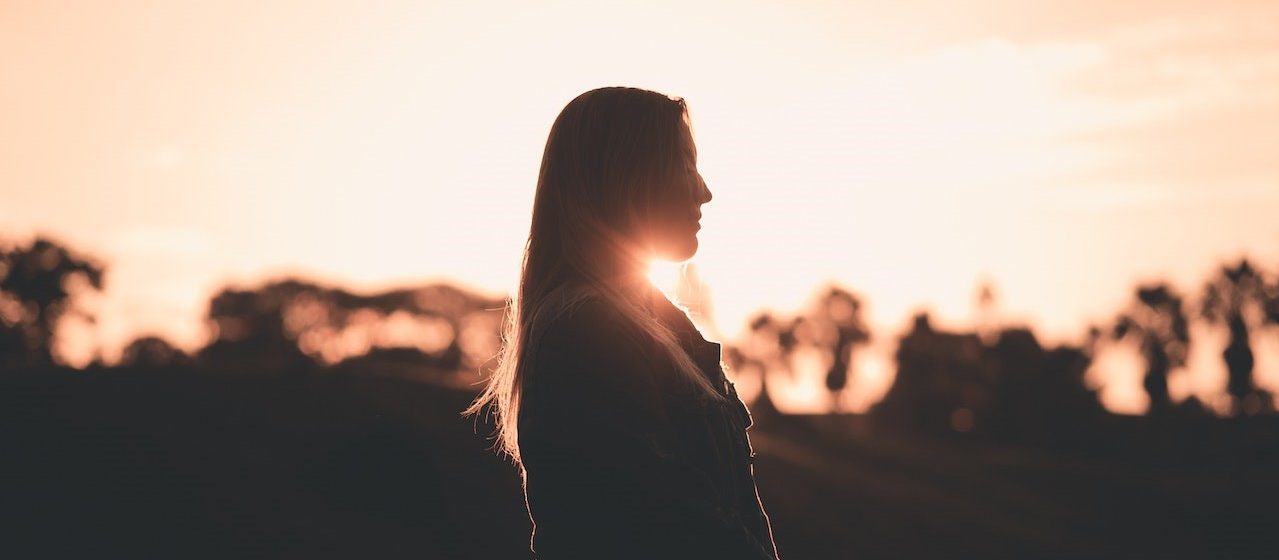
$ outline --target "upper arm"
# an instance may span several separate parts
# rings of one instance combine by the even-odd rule
[[[636,329],[630,327],[620,313],[601,301],[589,300],[555,320],[534,347],[532,368],[522,390],[521,433],[534,440],[546,437],[559,439],[604,434],[623,439],[629,436],[654,437],[667,428],[668,422],[662,407],[662,396],[648,352]]]

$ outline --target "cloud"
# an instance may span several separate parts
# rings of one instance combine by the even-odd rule
[[[1091,212],[1136,207],[1201,205],[1204,212],[1221,201],[1251,199],[1275,201],[1279,192],[1279,159],[1274,158],[1272,146],[1279,144],[1279,130],[1271,124],[1279,122],[1279,25],[1274,20],[1221,13],[1210,17],[1157,19],[1137,22],[1070,40],[1078,48],[1091,47],[1098,55],[1060,82],[1062,97],[1070,103],[1098,106],[1098,119],[1086,127],[1064,127],[1056,131],[1057,145],[1075,152],[1093,154],[1086,164],[1060,168],[1045,184],[1044,201]]]
[[[1212,18],[1154,20],[1113,30],[1090,39],[1106,52],[1103,63],[1080,73],[1071,85],[1076,92],[1122,102],[1159,99],[1169,111],[1179,112],[1237,106],[1241,104],[1273,104],[1279,89],[1279,26],[1267,20],[1220,15]]]

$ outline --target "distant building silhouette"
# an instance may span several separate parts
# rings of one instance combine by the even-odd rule
[[[973,433],[1004,440],[1034,443],[1085,439],[1091,425],[1104,412],[1094,392],[1085,386],[1083,376],[1091,359],[1083,349],[1066,346],[1052,349],[1042,347],[1031,330],[1023,327],[1002,327],[987,345],[977,333],[945,332],[933,328],[927,314],[917,314],[912,329],[902,337],[897,354],[898,376],[885,398],[872,409],[872,414],[891,426],[931,433]]]
[[[882,400],[871,411],[891,425],[928,432],[971,431],[981,420],[976,413],[990,403],[992,385],[981,362],[983,348],[980,338],[974,333],[951,333],[933,329],[927,312],[915,315],[912,328],[901,338],[896,356],[897,375],[893,385]]]

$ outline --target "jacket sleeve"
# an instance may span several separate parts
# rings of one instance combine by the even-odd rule
[[[641,341],[622,328],[622,316],[601,302],[590,301],[561,318],[549,328],[534,353],[534,369],[524,385],[518,430],[527,504],[534,523],[533,545],[540,558],[718,558],[773,559],[772,547],[764,548],[735,515],[721,508],[707,476],[674,452],[672,425],[664,410],[659,382]]]

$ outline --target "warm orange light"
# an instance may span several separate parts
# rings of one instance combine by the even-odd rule
[[[647,277],[651,283],[669,297],[673,294],[680,280],[682,263],[677,263],[659,260],[650,261]]]
[[[516,286],[542,147],[555,114],[578,93],[604,85],[636,85],[687,98],[698,144],[698,165],[715,197],[705,206],[696,261],[725,340],[739,337],[745,320],[758,308],[797,311],[818,284],[833,278],[868,295],[867,321],[890,342],[915,308],[928,307],[939,324],[966,328],[977,283],[988,277],[999,282],[1003,317],[1025,319],[1046,342],[1075,341],[1088,320],[1105,320],[1129,300],[1136,280],[1161,276],[1190,287],[1222,259],[1245,253],[1268,263],[1279,258],[1272,208],[1279,204],[1271,152],[1278,71],[1274,57],[1276,3],[1225,2],[1211,19],[1153,12],[1103,26],[1078,24],[1046,5],[1025,27],[995,6],[978,7],[921,35],[910,7],[864,14],[859,6],[830,3],[822,17],[782,2],[725,8],[722,2],[657,1],[586,11],[577,2],[478,4],[336,2],[323,10],[283,7],[260,11],[243,1],[138,14],[111,3],[64,10],[51,3],[18,3],[0,23],[0,68],[16,87],[0,88],[0,105],[16,108],[0,131],[0,237],[48,231],[111,264],[96,324],[69,324],[60,345],[75,363],[86,363],[99,345],[108,362],[138,333],[160,331],[190,352],[206,342],[205,300],[219,286],[289,272],[367,292],[445,277],[499,295]],[[1114,410],[1138,410],[1139,378],[1106,373],[1106,403]],[[1279,392],[1279,337],[1258,338],[1257,382]],[[1209,400],[1220,385],[1220,371],[1174,382],[1174,390]],[[669,296],[678,284],[680,264],[655,262],[648,278]],[[891,350],[885,350],[882,367],[869,360],[876,395],[891,377]],[[1197,359],[1216,368],[1221,348],[1207,344]],[[1109,3],[1096,3],[1086,22],[1108,21]],[[471,47],[475,28],[496,39]]]

